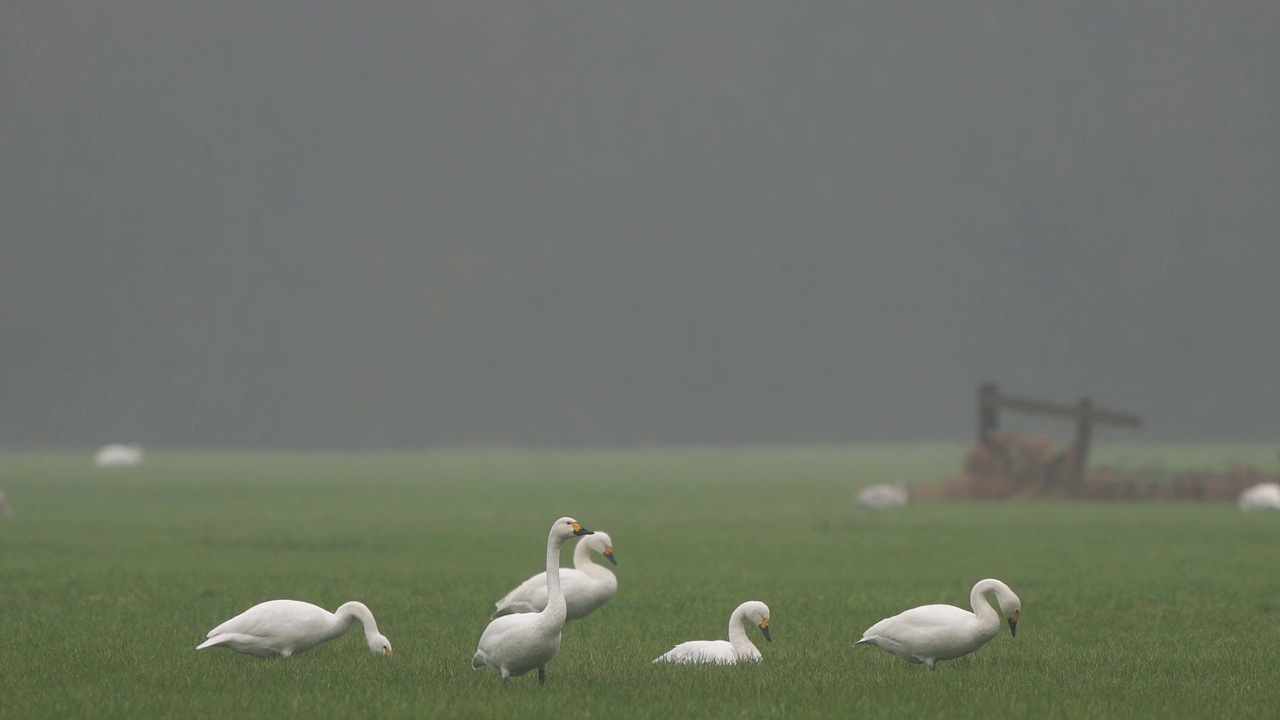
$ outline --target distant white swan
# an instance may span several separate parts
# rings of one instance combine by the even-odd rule
[[[140,464],[143,459],[143,453],[140,445],[135,444],[108,444],[99,449],[95,455],[95,465],[100,468],[134,466]]]
[[[1280,484],[1273,482],[1266,482],[1250,487],[1242,492],[1239,497],[1239,506],[1242,511],[1263,510],[1280,510]]]
[[[866,487],[857,493],[856,500],[861,507],[872,510],[881,510],[904,507],[908,505],[910,496],[909,489],[905,482],[895,484],[879,484]]]
[[[881,621],[868,628],[856,645],[871,644],[912,663],[923,663],[931,670],[936,670],[936,663],[965,655],[978,649],[998,634],[1001,614],[1006,618],[1012,635],[1016,636],[1016,626],[1020,613],[1020,599],[1006,584],[997,579],[985,579],[976,583],[971,592],[970,601],[974,611],[969,612],[955,606],[940,604],[917,607]],[[999,616],[985,596],[993,593],[1000,608]]]
[[[471,664],[474,669],[489,667],[502,677],[504,684],[509,684],[510,678],[522,675],[537,668],[540,684],[546,684],[546,664],[556,655],[561,643],[561,635],[566,616],[566,605],[560,582],[559,563],[560,548],[570,537],[593,534],[572,518],[562,517],[553,524],[548,535],[546,550],[546,576],[548,599],[546,607],[540,612],[505,615],[492,620],[481,635]]]
[[[218,646],[226,647],[237,652],[264,658],[280,657],[285,658],[301,653],[345,633],[356,620],[362,623],[369,651],[376,655],[392,655],[392,649],[388,639],[380,633],[372,613],[363,603],[352,601],[341,605],[334,614],[312,603],[282,599],[263,602],[228,620],[209,631],[206,641],[197,646],[197,650]]]
[[[601,530],[579,539],[573,554],[574,568],[561,568],[559,572],[562,591],[566,602],[566,622],[584,617],[615,596],[618,581],[613,572],[591,560],[591,551],[600,553],[616,566],[617,561],[614,555],[610,536]],[[546,607],[548,594],[547,575],[544,571],[530,578],[495,603],[494,618],[515,613],[539,612]]]
[[[8,500],[3,491],[0,491],[0,514],[6,517],[14,517],[14,510],[12,505]]]
[[[759,627],[767,641],[771,641],[769,626],[770,610],[764,602],[750,601],[741,604],[732,613],[729,622],[729,640],[699,641],[690,641],[679,644],[651,662],[655,663],[666,662],[683,664],[694,663],[731,665],[740,662],[762,660],[762,654],[747,636],[746,623],[750,621]]]

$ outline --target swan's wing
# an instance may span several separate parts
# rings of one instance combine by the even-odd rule
[[[571,615],[578,618],[586,614],[612,596],[610,585],[616,589],[616,581],[610,573],[608,578],[600,577],[570,568],[561,568],[560,573],[562,590]],[[540,612],[547,606],[546,572],[529,579],[495,604],[494,618],[517,613]]]
[[[514,613],[538,612],[545,608],[547,601],[546,573],[543,572],[529,578],[495,603],[495,609],[494,618]]]
[[[715,640],[717,641],[689,641],[675,646],[670,650],[652,661],[654,663],[666,662],[682,664],[696,663],[703,664],[735,664],[738,660],[729,641]]]
[[[968,652],[983,643],[979,638],[974,614],[952,605],[930,605],[911,609],[900,614],[883,620],[869,628],[857,644],[871,644],[910,662],[929,662],[935,658],[944,659]],[[968,647],[957,654],[956,650]]]
[[[211,638],[217,635],[245,635],[258,637],[279,636],[297,636],[322,631],[326,627],[325,620],[330,614],[322,608],[305,602],[289,600],[275,600],[259,604],[228,620],[209,631],[206,637]]]

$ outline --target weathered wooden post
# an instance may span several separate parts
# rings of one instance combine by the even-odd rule
[[[978,441],[982,443],[991,443],[991,434],[998,430],[998,386],[994,383],[984,383],[978,387]]]
[[[1091,442],[1094,418],[1093,413],[1093,404],[1090,398],[1086,396],[1080,399],[1077,418],[1075,446],[1076,458],[1075,466],[1072,471],[1072,477],[1073,483],[1077,488],[1082,484]]]

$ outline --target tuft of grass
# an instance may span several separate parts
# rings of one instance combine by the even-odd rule
[[[140,468],[97,470],[82,456],[16,455],[0,456],[0,482],[19,515],[0,524],[0,717],[241,717],[245,716],[538,718],[805,717],[1271,717],[1276,700],[1272,662],[1279,635],[1280,516],[1239,512],[1230,504],[923,504],[879,514],[857,510],[851,500],[858,487],[901,477],[921,483],[953,471],[962,450],[956,446],[611,453],[452,452],[415,455],[156,455]],[[564,513],[613,535],[620,594],[592,616],[568,625],[545,687],[529,674],[504,687],[495,675],[468,666],[495,599],[541,567],[547,526]],[[1025,603],[1017,639],[1003,634],[973,655],[942,663],[935,673],[854,642],[869,624],[909,607],[938,601],[965,606],[971,584],[988,575],[1008,581]],[[208,629],[257,602],[278,597],[300,598],[332,609],[350,598],[368,603],[396,650],[392,659],[369,655],[358,630],[287,661],[264,661],[219,649],[194,651]],[[678,641],[725,638],[730,610],[747,598],[769,603],[774,642],[753,636],[765,657],[760,665],[721,667],[652,665],[650,661]],[[1221,462],[1222,450],[1178,448],[1173,458]]]

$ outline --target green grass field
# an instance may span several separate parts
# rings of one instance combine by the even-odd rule
[[[443,453],[416,455],[156,455],[136,469],[97,470],[87,456],[0,455],[0,481],[18,515],[0,522],[0,718],[78,717],[541,718],[839,717],[1054,718],[1123,717],[1275,717],[1280,711],[1280,514],[1240,513],[1232,504],[922,504],[880,515],[854,509],[851,496],[862,485],[905,477],[922,483],[956,470],[961,447],[894,447],[621,453]],[[529,674],[504,687],[497,675],[468,666],[495,599],[542,567],[547,527],[565,514],[612,535],[618,560],[619,596],[590,617],[569,625],[544,688]],[[852,643],[875,621],[915,605],[942,602],[965,606],[971,584],[988,575],[1008,581],[1024,602],[1017,639],[1004,632],[977,653],[928,669]],[[353,598],[369,604],[396,651],[390,659],[369,654],[358,630],[288,661],[265,661],[219,649],[194,651],[208,629],[258,602],[279,597],[307,600],[332,609]],[[772,644],[753,634],[765,657],[759,665],[726,667],[654,666],[649,661],[680,640],[725,638],[728,613],[748,598],[770,604]],[[1273,448],[1121,448],[1101,453],[1129,464],[1219,466],[1235,458],[1275,470]]]

